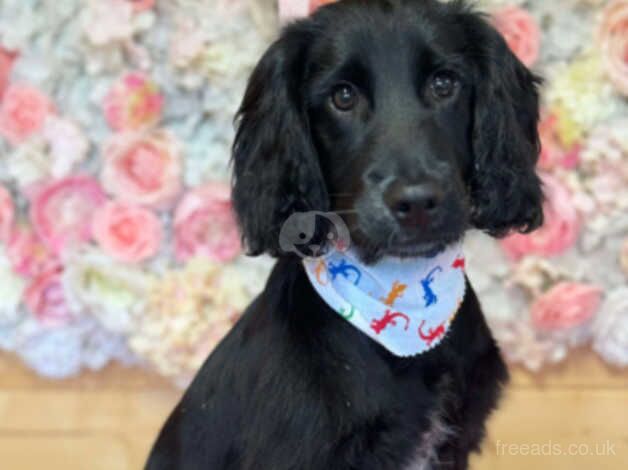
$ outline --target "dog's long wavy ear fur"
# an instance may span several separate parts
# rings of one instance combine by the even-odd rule
[[[329,202],[317,155],[311,140],[302,87],[304,82],[308,45],[312,41],[306,23],[300,22],[287,27],[280,37],[265,53],[251,75],[236,121],[238,126],[233,148],[232,159],[234,172],[233,191],[233,203],[242,232],[243,240],[250,254],[257,255],[266,252],[276,256],[282,254],[279,248],[279,233],[283,222],[295,211],[327,210]]]
[[[537,127],[539,108],[537,87],[541,80],[530,72],[512,53],[501,36],[482,19],[476,17],[471,26],[475,38],[473,54],[478,64],[479,82],[474,101],[473,149],[474,158],[470,181],[473,210],[473,225],[494,236],[502,236],[513,230],[527,233],[539,227],[543,221],[542,201],[543,197],[540,181],[535,169],[540,149]]]

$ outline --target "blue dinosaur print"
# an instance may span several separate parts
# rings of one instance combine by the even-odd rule
[[[420,281],[422,287],[424,291],[423,299],[425,300],[425,307],[428,307],[437,303],[438,299],[436,295],[431,288],[431,284],[432,284],[434,280],[434,276],[437,272],[441,272],[443,271],[441,267],[437,266],[429,272],[425,278]]]
[[[350,279],[350,273],[354,271],[356,278],[354,281],[354,285],[358,285],[361,278],[361,273],[359,269],[355,266],[351,264],[347,263],[346,259],[342,259],[338,265],[336,265],[330,262],[328,266],[328,270],[330,275],[331,275],[332,281],[335,280],[338,275],[341,275],[347,279]]]

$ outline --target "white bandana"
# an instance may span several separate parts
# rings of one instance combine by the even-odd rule
[[[432,258],[407,258],[385,257],[373,265],[367,266],[361,262],[354,251],[333,251],[322,258],[308,258],[304,260],[305,269],[312,286],[329,306],[357,328],[397,356],[413,356],[429,350],[437,345],[444,337],[463,299],[465,291],[464,261],[461,244],[454,244]]]

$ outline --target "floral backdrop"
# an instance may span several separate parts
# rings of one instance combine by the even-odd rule
[[[321,0],[257,0],[1,0],[0,5],[0,349],[13,352],[42,375],[60,378],[76,374],[84,368],[99,369],[112,360],[148,366],[184,385],[263,284],[273,260],[243,256],[230,204],[228,159],[233,133],[232,119],[251,68],[277,32],[279,24],[307,14],[327,1]],[[499,243],[477,232],[468,235],[468,271],[483,303],[492,328],[507,358],[534,370],[565,358],[571,348],[587,344],[616,367],[628,364],[628,0],[484,1],[479,1],[516,55],[545,78],[541,124],[542,151],[539,168],[546,188],[545,225],[532,235],[512,235]]]

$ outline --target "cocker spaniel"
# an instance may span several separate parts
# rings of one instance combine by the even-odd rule
[[[539,154],[537,78],[519,62],[487,20],[463,2],[442,3],[434,0],[341,0],[285,27],[254,69],[237,118],[238,128],[233,150],[233,200],[245,243],[252,255],[267,253],[279,258],[264,289],[208,359],[165,424],[149,458],[146,469],[279,470],[403,470],[467,468],[469,452],[479,450],[487,418],[509,376],[471,287],[462,273],[464,259],[458,249],[466,229],[475,228],[500,237],[512,230],[528,232],[542,224],[542,189],[534,168]],[[280,245],[282,226],[292,215],[309,211],[339,215],[351,236],[351,259],[335,246],[334,263],[301,258]],[[373,294],[381,275],[392,282],[388,295]],[[312,246],[335,245],[317,228]],[[369,317],[369,307],[389,306],[382,318]],[[397,267],[409,278],[394,281]],[[415,280],[414,266],[427,267]],[[436,317],[446,320],[425,326]],[[351,312],[337,306],[351,304]],[[421,323],[413,317],[414,304]]]

